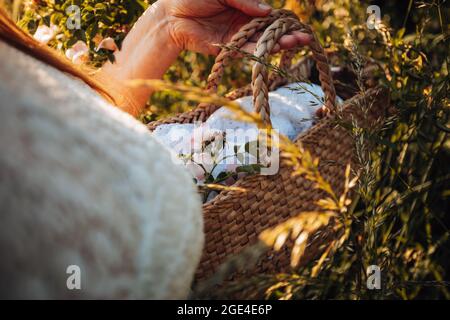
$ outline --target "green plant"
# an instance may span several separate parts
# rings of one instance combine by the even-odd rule
[[[64,51],[70,48],[78,41],[82,41],[86,43],[89,48],[90,61],[92,65],[98,67],[108,59],[113,61],[114,57],[111,51],[105,49],[95,50],[102,39],[109,37],[115,40],[119,48],[122,41],[129,29],[148,6],[149,0],[137,0],[133,1],[119,0],[111,0],[107,1],[97,0],[32,0],[24,3],[24,13],[19,23],[24,29],[33,34],[40,25],[53,26],[58,27],[57,36],[48,43],[56,49]],[[80,28],[71,28],[67,26],[68,19],[74,18],[73,12],[67,9],[73,5],[80,7],[80,16],[81,20]]]

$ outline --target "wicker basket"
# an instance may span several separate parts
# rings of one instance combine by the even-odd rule
[[[264,63],[275,45],[284,34],[297,30],[311,34],[313,39],[310,49],[318,71],[321,85],[326,97],[325,104],[330,113],[310,129],[295,140],[321,160],[320,172],[338,194],[343,189],[345,168],[348,163],[354,165],[354,140],[347,130],[336,124],[336,93],[326,54],[309,26],[302,24],[293,13],[285,10],[274,10],[270,16],[253,20],[239,31],[217,57],[208,81],[207,91],[215,92],[222,77],[225,65],[232,59],[235,52],[226,48],[241,48],[253,36],[258,32],[264,32],[258,41],[254,56],[258,58],[253,67],[252,86],[235,91],[230,97],[235,99],[253,92],[254,109],[261,114],[264,121],[270,122],[270,110],[268,102],[268,92],[287,82],[278,76],[269,76]],[[316,201],[325,198],[325,193],[313,188],[312,183],[303,177],[292,175],[292,168],[281,163],[278,174],[271,176],[254,175],[242,178],[233,186],[243,188],[246,192],[227,190],[222,192],[212,201],[203,206],[204,217],[205,243],[204,253],[197,272],[197,280],[207,277],[213,274],[226,258],[240,252],[248,246],[258,241],[258,236],[261,232],[305,211],[317,210]],[[388,93],[382,88],[369,89],[364,96],[355,96],[347,100],[339,111],[340,119],[357,121],[360,126],[369,126],[383,116],[389,103]],[[153,130],[160,124],[203,122],[221,106],[200,104],[195,110],[149,124],[149,129]],[[288,244],[284,249],[277,252],[270,251],[252,272],[286,272],[290,267],[290,249]],[[287,51],[281,58],[280,68],[295,73],[299,69],[290,65],[294,51]],[[317,256],[317,246],[310,245],[300,263]],[[370,110],[362,114],[360,103],[370,106]]]

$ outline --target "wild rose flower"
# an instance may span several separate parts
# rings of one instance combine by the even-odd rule
[[[205,125],[203,125],[194,129],[194,130],[191,137],[191,144],[193,151],[197,152],[202,151],[203,151],[203,148],[207,142],[214,141],[223,141],[224,136],[224,132],[221,131],[216,129],[213,129]]]
[[[72,61],[73,63],[78,65],[81,64],[86,63],[89,59],[89,49],[85,42],[79,40],[75,43],[73,47],[67,50],[66,51],[66,57]]]
[[[211,174],[211,172],[214,168],[215,164],[213,157],[208,153],[195,153],[190,156],[191,160],[186,161],[185,166],[191,173],[197,181],[200,185],[206,177],[207,174]]]
[[[215,162],[211,154],[207,152],[203,152],[205,153],[195,153],[193,156],[193,161],[198,164],[203,166],[205,170],[209,173],[213,170],[215,163]]]
[[[118,50],[118,48],[113,38],[109,37],[108,37],[104,39],[100,41],[100,42],[95,50],[98,51],[101,49],[105,49],[110,51],[114,51]]]
[[[39,42],[44,44],[48,44],[48,42],[52,40],[56,35],[58,31],[58,27],[54,25],[52,25],[49,27],[45,25],[40,25],[37,29],[33,37]]]
[[[206,174],[202,167],[198,164],[192,161],[188,161],[185,165],[185,166],[194,177],[197,181],[199,183],[201,183],[205,178],[205,174]]]

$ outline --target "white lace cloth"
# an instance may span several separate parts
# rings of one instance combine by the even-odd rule
[[[169,152],[153,138],[146,128],[136,120],[107,103],[86,85],[0,42],[0,287],[0,298],[144,298],[185,298],[189,291],[194,272],[199,261],[203,244],[203,226],[200,201],[191,177],[183,168],[171,162]],[[66,283],[69,276],[66,272],[69,265],[79,266],[81,271],[81,290],[68,290]]]

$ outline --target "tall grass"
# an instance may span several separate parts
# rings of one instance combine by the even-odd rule
[[[408,14],[417,21],[416,28],[395,30],[384,25],[377,31],[368,30],[364,24],[364,5],[356,1],[333,1],[326,4],[312,16],[310,21],[328,45],[338,52],[338,64],[352,66],[356,75],[359,91],[364,94],[366,81],[362,68],[367,61],[375,62],[380,65],[379,81],[389,87],[392,97],[395,115],[387,119],[377,131],[373,132],[353,126],[350,131],[354,136],[358,158],[362,169],[356,195],[347,214],[350,233],[324,260],[320,259],[289,274],[257,276],[245,282],[237,283],[224,290],[224,294],[242,291],[249,297],[262,296],[279,299],[310,298],[314,299],[327,298],[337,299],[390,298],[410,299],[417,298],[449,298],[449,254],[449,165],[449,123],[448,26],[444,24],[444,11],[442,2],[414,2]],[[382,290],[368,290],[366,286],[366,268],[370,265],[378,265],[382,271]],[[321,264],[321,272],[317,273],[317,264]],[[341,20],[335,16],[337,11],[341,15]]]

